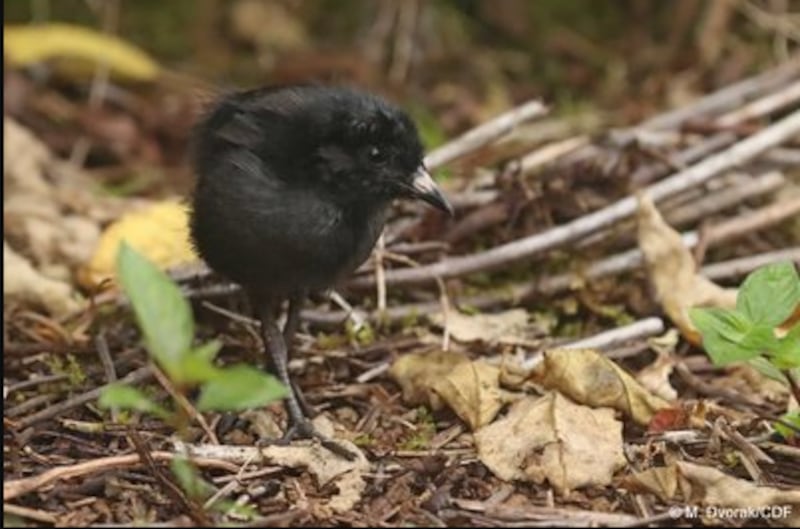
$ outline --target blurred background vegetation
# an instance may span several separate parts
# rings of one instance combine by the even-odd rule
[[[5,110],[41,135],[57,151],[74,154],[74,131],[67,122],[77,113],[107,134],[119,134],[116,152],[102,152],[97,141],[86,157],[89,167],[107,165],[123,152],[151,165],[182,165],[184,146],[197,110],[193,102],[209,98],[202,91],[315,80],[353,83],[385,94],[405,105],[417,119],[429,147],[526,99],[539,98],[554,106],[558,117],[590,114],[605,125],[628,124],[787,58],[800,39],[797,16],[788,0],[624,0],[609,2],[578,0],[268,0],[57,0],[10,0],[3,3],[6,26],[66,21],[112,34],[148,53],[166,72],[158,82],[106,91],[111,108],[63,113],[56,119],[52,111],[32,118],[29,106],[18,101],[32,96],[43,83],[59,82],[60,103],[85,104],[92,86],[85,79],[59,78],[39,65],[31,78],[6,80]],[[126,107],[125,116],[108,117],[114,105]],[[126,140],[137,146],[120,147]]]

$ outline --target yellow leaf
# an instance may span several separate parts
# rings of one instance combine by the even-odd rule
[[[144,209],[131,212],[107,227],[101,236],[96,249],[90,261],[79,273],[79,279],[85,287],[90,288],[106,279],[115,277],[117,251],[123,240],[158,266],[164,269],[190,263],[199,259],[195,253],[190,240],[188,228],[188,212],[186,206],[180,202],[168,200],[156,203]]]
[[[536,367],[533,374],[533,380],[549,389],[556,390],[582,404],[598,407],[610,407],[621,411],[638,423],[644,425],[648,424],[655,412],[669,406],[667,401],[651,393],[624,370],[611,360],[592,349],[555,349],[546,351],[543,362]]]
[[[112,76],[143,82],[153,81],[159,74],[160,69],[157,63],[141,50],[115,36],[101,33],[85,27],[59,23],[25,26],[5,26],[4,31],[4,55],[11,63],[18,66],[27,66],[45,61],[52,61],[60,69],[89,74],[100,64],[106,64]]]
[[[440,351],[431,353],[414,353],[402,356],[394,363],[389,373],[402,388],[404,401],[410,404],[427,404],[434,410],[441,409],[445,403],[474,430],[492,421],[502,407],[510,398],[499,386],[500,369],[483,361],[470,361],[463,353]]]

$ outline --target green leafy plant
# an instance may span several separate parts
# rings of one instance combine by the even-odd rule
[[[195,326],[191,308],[178,287],[166,274],[123,242],[118,253],[117,270],[122,287],[129,299],[148,352],[178,392],[188,399],[189,392],[199,387],[199,394],[194,406],[200,411],[235,411],[258,407],[283,397],[287,394],[286,388],[274,377],[244,363],[223,368],[215,365],[214,360],[222,345],[218,340],[194,346]],[[98,401],[101,407],[135,411],[153,415],[177,427],[179,436],[185,437],[188,419],[186,409],[178,403],[164,404],[155,401],[147,392],[129,385],[119,383],[105,386]],[[172,463],[172,471],[187,496],[195,501],[206,501],[215,491],[215,487],[202,480],[198,471],[189,458],[175,458]],[[214,502],[211,508],[227,511],[240,508],[220,499]]]
[[[164,272],[123,242],[118,255],[118,275],[123,288],[130,301],[148,352],[179,391],[185,393],[196,386],[201,387],[196,406],[199,411],[217,410],[232,411],[254,408],[284,397],[287,390],[277,379],[251,366],[241,364],[223,368],[214,365],[214,359],[222,345],[216,340],[194,347],[194,322],[190,306],[175,283]],[[163,418],[168,417],[170,412],[138,389],[121,384],[107,386],[100,398],[100,405],[150,413]]]
[[[709,308],[695,308],[690,311],[690,318],[702,335],[705,350],[716,365],[723,365],[739,361],[747,361],[765,374],[789,384],[796,400],[800,402],[800,322],[789,323],[800,305],[800,278],[794,265],[788,261],[765,266],[751,273],[740,287],[735,309]],[[786,413],[782,420],[800,429],[800,411]],[[777,428],[785,435],[789,432],[784,425],[778,424]]]

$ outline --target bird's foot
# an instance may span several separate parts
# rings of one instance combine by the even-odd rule
[[[308,419],[290,425],[282,437],[271,439],[260,439],[257,444],[261,447],[270,446],[289,446],[293,440],[300,439],[313,439],[319,441],[322,446],[333,453],[350,461],[355,461],[358,456],[340,443],[329,438],[318,431]]]
[[[284,435],[280,440],[280,444],[288,444],[294,439],[302,438],[303,439],[314,439],[320,442],[323,447],[337,455],[353,462],[358,456],[346,448],[340,443],[329,438],[318,431],[308,419],[304,419],[301,421],[297,421],[290,425]]]

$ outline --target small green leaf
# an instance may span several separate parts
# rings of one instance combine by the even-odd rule
[[[737,309],[751,321],[755,323],[768,325],[774,327],[784,322],[794,311],[800,302],[800,278],[794,265],[790,262],[781,262],[762,267],[751,273],[745,280],[741,286],[737,296]]]
[[[797,437],[798,435],[797,431],[779,422],[775,422],[774,425],[775,429],[784,439],[788,439],[792,437]],[[781,420],[794,426],[798,429],[800,429],[800,410],[793,410],[795,411],[788,412],[781,416]]]
[[[781,383],[785,384],[787,383],[786,378],[782,371],[764,357],[760,356],[755,358],[750,359],[748,363],[763,375]]]
[[[141,391],[131,386],[120,383],[107,385],[102,391],[98,403],[102,408],[110,408],[114,407],[138,411],[152,414],[164,419],[169,416],[169,412],[151,399]]]
[[[180,383],[185,381],[181,368],[181,361],[189,352],[194,332],[194,324],[190,306],[174,282],[163,272],[124,242],[119,249],[117,264],[119,277],[126,294],[130,300],[148,350],[173,381]]]
[[[703,346],[714,364],[721,365],[737,361],[749,360],[758,356],[758,351],[738,345],[737,340],[746,335],[742,330],[737,328],[732,322],[737,321],[731,319],[727,310],[715,308],[692,308],[689,314],[692,321],[703,336]]]
[[[220,371],[213,363],[214,358],[222,346],[221,342],[214,340],[192,350],[181,360],[181,375],[186,382],[191,383],[201,383],[209,381],[215,378],[219,375]]]
[[[202,479],[197,469],[193,463],[184,456],[177,456],[171,460],[171,469],[183,491],[191,498],[203,500],[215,492],[214,487],[210,484]]]
[[[223,411],[233,411],[254,408],[287,396],[287,390],[276,378],[250,366],[241,364],[224,369],[220,369],[217,376],[203,385],[197,404],[198,409],[202,411],[212,410]]]
[[[198,347],[193,350],[193,355],[196,355],[204,359],[209,362],[213,361],[218,353],[222,347],[222,342],[218,340],[213,340]]]
[[[794,325],[784,337],[777,341],[777,344],[771,350],[771,359],[776,366],[782,369],[789,369],[800,368],[800,323]]]

